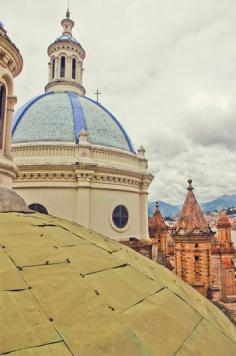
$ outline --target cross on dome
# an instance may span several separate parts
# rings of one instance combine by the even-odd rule
[[[99,102],[99,95],[103,94],[97,89],[95,93],[94,93],[96,96],[96,101]]]

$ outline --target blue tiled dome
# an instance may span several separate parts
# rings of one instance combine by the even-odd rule
[[[103,107],[100,103],[96,102],[89,98],[67,91],[69,92],[51,92],[45,93],[34,98],[27,102],[16,114],[14,118],[12,131],[13,139],[13,143],[48,142],[70,142],[79,143],[79,134],[81,130],[85,130],[89,133],[88,137],[88,141],[92,144],[115,148],[135,153],[135,150],[125,130],[113,115]]]

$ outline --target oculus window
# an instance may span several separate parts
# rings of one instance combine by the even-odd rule
[[[123,205],[118,205],[113,211],[112,215],[112,219],[114,224],[117,228],[123,228],[127,225],[129,216],[127,208]]]

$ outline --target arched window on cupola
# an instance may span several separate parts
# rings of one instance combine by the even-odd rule
[[[72,60],[72,79],[76,79],[76,60],[74,57]]]
[[[5,112],[6,94],[6,88],[4,84],[2,83],[0,83],[0,149],[2,149],[3,145],[3,138],[4,124]]]
[[[61,59],[60,73],[60,77],[65,77],[65,56],[62,56]]]
[[[53,58],[52,63],[52,79],[54,79],[55,73],[55,58]]]

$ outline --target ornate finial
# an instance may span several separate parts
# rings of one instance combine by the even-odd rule
[[[69,4],[70,6],[69,1],[69,0],[68,1],[68,7],[66,13],[66,18],[68,18],[69,20],[70,17]]]
[[[195,188],[192,187],[192,179],[188,179],[188,181],[189,187],[188,185],[187,190],[191,191]]]

